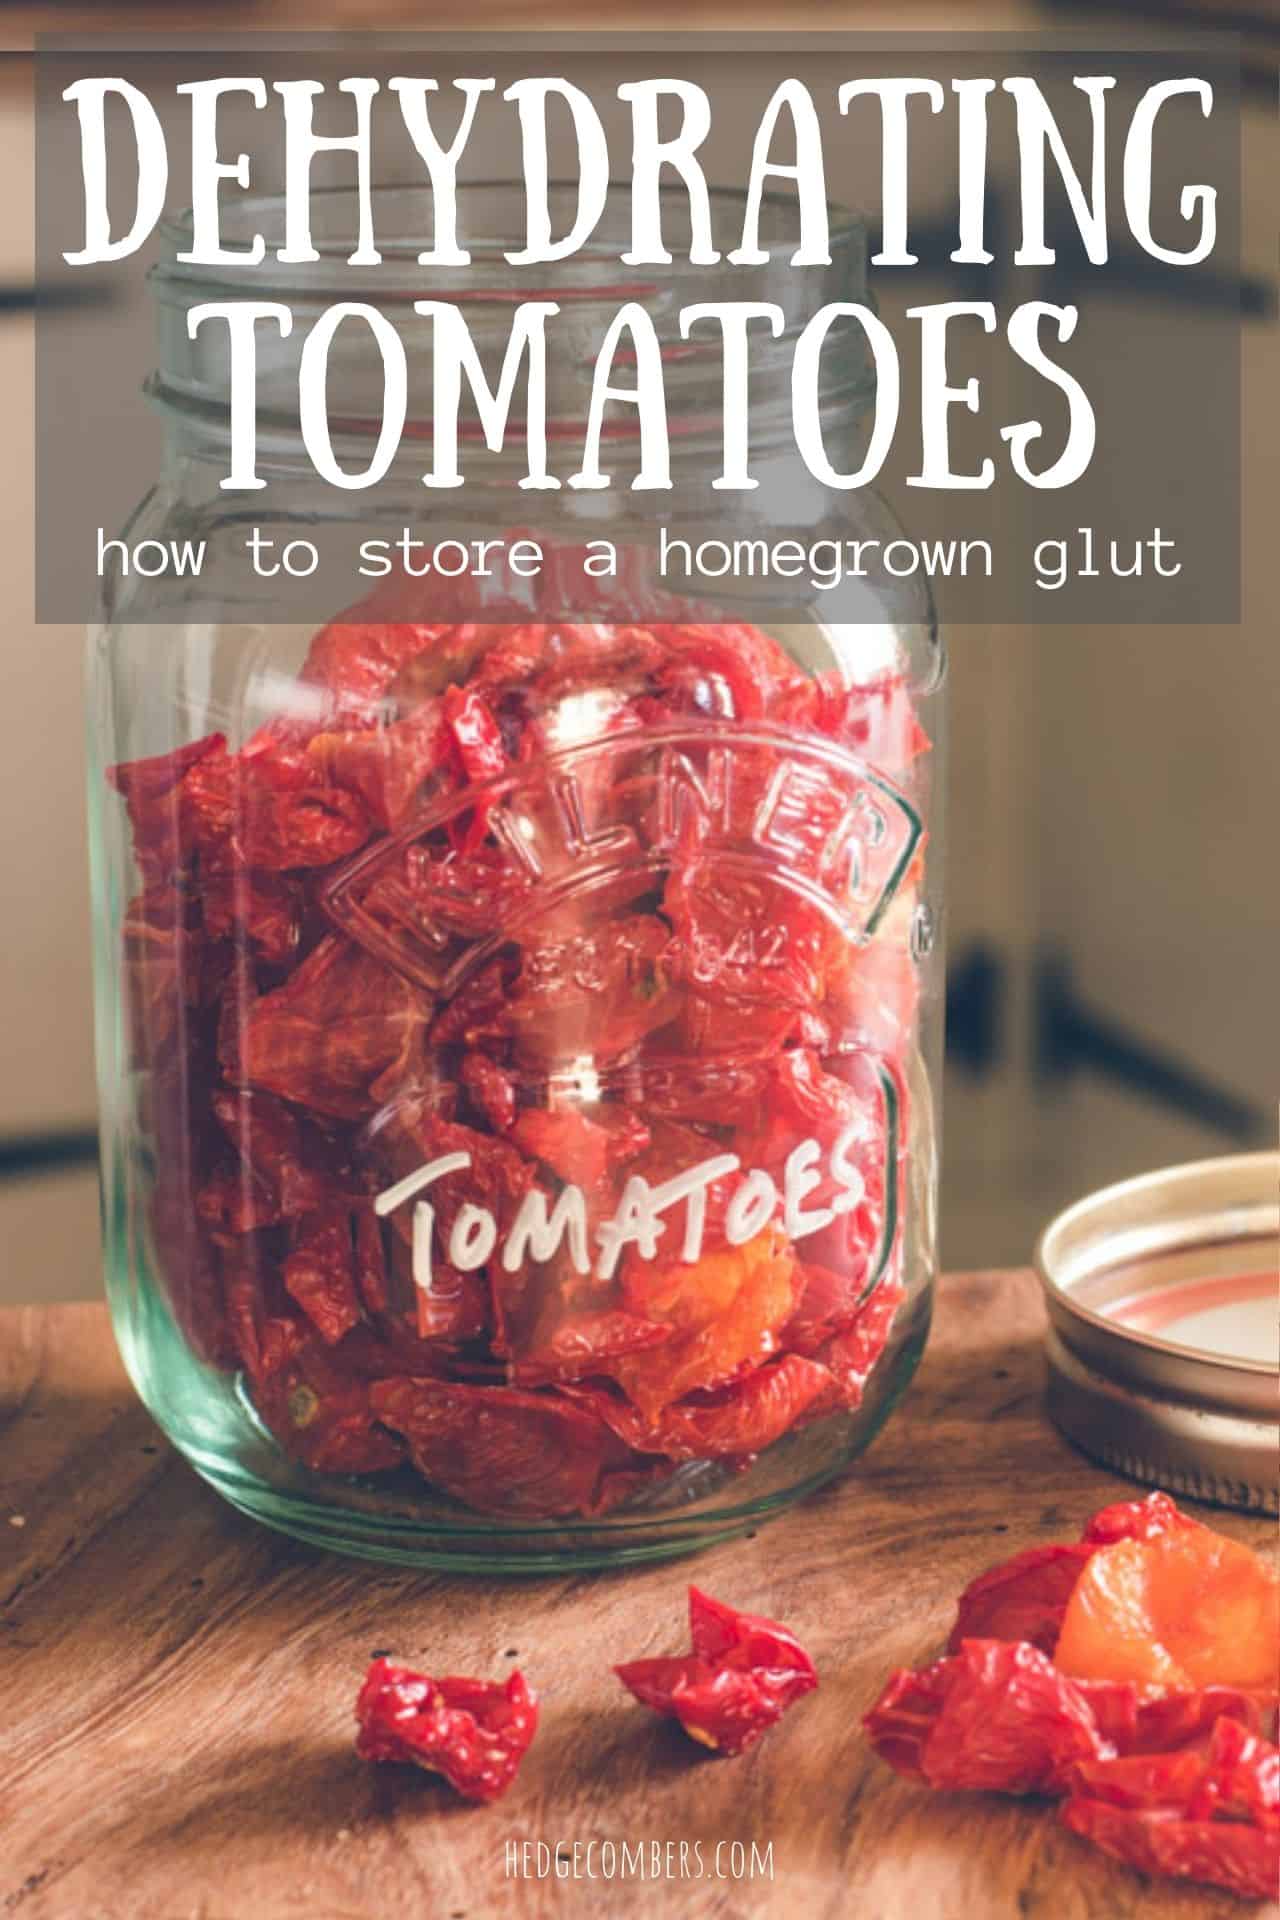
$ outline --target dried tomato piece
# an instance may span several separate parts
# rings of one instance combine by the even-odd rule
[[[186,776],[180,794],[183,840],[210,868],[247,867],[278,871],[331,865],[357,851],[369,838],[371,823],[367,809],[356,795],[339,787],[319,785],[307,757],[256,745],[236,755],[219,749],[201,758]]]
[[[636,1698],[659,1714],[677,1719],[690,1738],[724,1756],[735,1756],[750,1749],[795,1701],[818,1686],[818,1676],[813,1661],[790,1630],[775,1621],[736,1610],[690,1586],[688,1597],[692,1651],[688,1656],[637,1660],[615,1666],[615,1674]]]
[[[324,627],[314,636],[300,677],[306,684],[323,687],[339,698],[339,709],[370,713],[406,668],[424,655],[453,665],[457,658],[458,629],[449,623],[416,623],[402,619],[396,620],[353,622],[345,617]],[[477,645],[483,640],[474,628],[469,631]],[[370,595],[366,608],[377,604]]]
[[[464,1342],[488,1337],[492,1326],[491,1293],[485,1274],[479,1271],[461,1272],[437,1253],[433,1253],[429,1286],[418,1285],[413,1272],[414,1251],[410,1240],[398,1232],[392,1235],[390,1269],[391,1285],[397,1307],[409,1302],[406,1310],[420,1341]],[[399,1366],[392,1365],[383,1370],[388,1373],[415,1371],[407,1362]]]
[[[918,1673],[907,1669],[895,1671],[862,1722],[873,1747],[897,1771],[942,1790],[997,1790],[1017,1794],[1059,1791],[1078,1762],[1108,1755],[1085,1694],[1042,1652],[1027,1643],[969,1639],[958,1651]]]
[[[1072,1792],[1060,1811],[1065,1825],[1109,1853],[1144,1872],[1214,1884],[1249,1899],[1274,1899],[1280,1880],[1280,1750],[1225,1716],[1216,1721],[1204,1754],[1189,1750],[1135,1758],[1101,1758],[1077,1767]]]
[[[399,827],[427,794],[443,790],[453,774],[455,756],[442,702],[427,699],[403,717],[389,724],[322,732],[310,738],[306,749],[324,783],[348,789],[359,797],[378,826],[391,832]]]
[[[1092,1546],[1109,1544],[1122,1539],[1148,1540],[1164,1533],[1199,1529],[1203,1523],[1182,1511],[1168,1494],[1158,1490],[1140,1499],[1115,1503],[1100,1510],[1087,1523],[1081,1537],[1082,1541]]]
[[[787,1352],[725,1388],[669,1404],[653,1419],[647,1419],[631,1402],[601,1387],[567,1385],[563,1392],[591,1407],[618,1436],[636,1450],[682,1462],[702,1459],[737,1460],[763,1451],[801,1423],[811,1407],[824,1402],[832,1381],[825,1367]]]
[[[224,1246],[228,1240],[280,1224],[283,1218],[278,1195],[247,1166],[225,1156],[198,1185],[194,1193],[195,1213],[216,1245]]]
[[[444,696],[443,711],[445,723],[451,735],[466,778],[469,782],[482,783],[501,775],[506,769],[508,761],[500,729],[483,696],[475,690],[450,687]]]
[[[1249,1548],[1202,1526],[1165,1528],[1144,1537],[1120,1538],[1094,1549],[1069,1598],[1054,1656],[1063,1671],[1089,1678],[1130,1680],[1183,1689],[1212,1684],[1274,1690],[1280,1677],[1280,1579]]]
[[[264,1370],[254,1384],[254,1402],[260,1416],[287,1454],[314,1470],[344,1474],[376,1473],[398,1465],[404,1457],[403,1443],[381,1425],[372,1401],[376,1388],[368,1380],[348,1372],[317,1335],[308,1337],[278,1365],[264,1360]]]
[[[430,1030],[429,1039],[433,1048],[441,1049],[455,1045],[473,1049],[498,1030],[502,1013],[508,999],[511,967],[505,959],[499,958],[489,962],[472,974],[440,1011]]]
[[[806,677],[778,642],[759,628],[744,624],[699,625],[680,622],[663,625],[655,630],[670,659],[656,675],[659,688],[669,696],[683,692],[675,707],[747,721],[761,718],[782,692],[804,683]]]
[[[1166,1753],[1203,1742],[1219,1719],[1230,1718],[1249,1731],[1275,1738],[1277,1709],[1276,1695],[1221,1686],[1208,1686],[1188,1691],[1138,1685],[1132,1682],[1077,1679],[1076,1684],[1089,1703],[1101,1735],[1119,1754]]]
[[[283,1263],[282,1274],[286,1290],[302,1308],[327,1345],[334,1346],[362,1317],[360,1299],[357,1291],[351,1215],[348,1206],[338,1200],[298,1223],[292,1250]]]
[[[272,1216],[258,1224],[269,1224],[322,1209],[344,1185],[334,1153],[314,1130],[273,1095],[244,1091],[222,1091],[214,1094],[211,1104],[214,1115],[255,1183],[259,1183]]]
[[[766,1008],[796,1011],[813,1006],[823,998],[830,929],[821,914],[769,874],[752,873],[712,858],[680,862],[672,867],[662,904],[677,937],[672,964],[679,978],[704,999],[722,999],[743,1010],[758,1002]]]
[[[156,883],[134,898],[126,909],[121,931],[125,1000],[128,1013],[131,1057],[139,1064],[154,1066],[181,1041],[189,1011],[202,1002],[204,943],[192,926],[188,901],[170,884]]]
[[[639,914],[604,923],[570,939],[548,938],[541,928],[522,947],[519,972],[493,1031],[497,1037],[511,1037],[521,1059],[543,1069],[588,1051],[601,1064],[633,1050],[648,1035],[669,1024],[680,1012],[681,996],[667,964],[671,933],[657,916]]]
[[[442,1775],[459,1795],[477,1802],[490,1803],[509,1791],[537,1731],[538,1698],[517,1669],[501,1684],[460,1677],[432,1678],[379,1658],[368,1669],[354,1709],[359,1727],[355,1749],[361,1758],[375,1762],[405,1762]]]
[[[296,1312],[279,1284],[274,1260],[267,1257],[260,1241],[248,1237],[226,1244],[221,1255],[228,1321],[239,1361],[256,1391],[268,1377],[293,1361],[315,1344],[314,1331],[304,1316]]]
[[[680,1331],[661,1346],[628,1356],[608,1369],[645,1419],[653,1422],[667,1406],[693,1392],[718,1387],[757,1366],[779,1350],[779,1333],[793,1313],[800,1286],[799,1266],[782,1230],[771,1226],[741,1247],[706,1253],[694,1264],[675,1263],[658,1267],[633,1264],[626,1291],[629,1305],[649,1319],[670,1322]]]
[[[517,1088],[513,1077],[482,1052],[467,1053],[461,1065],[459,1079],[473,1104],[495,1133],[508,1133],[516,1119],[517,1105]]]
[[[615,1108],[599,1108],[590,1116],[575,1105],[552,1108],[524,1108],[510,1129],[512,1139],[522,1152],[541,1162],[564,1183],[577,1185],[588,1191],[601,1188],[613,1172],[646,1151],[651,1141],[650,1130],[638,1116]]]
[[[521,1384],[553,1384],[608,1370],[617,1359],[664,1343],[674,1331],[669,1324],[652,1321],[613,1307],[563,1311],[554,1304],[551,1313],[536,1327],[526,1350],[509,1364],[512,1377]]]
[[[416,1046],[422,1042],[430,1009],[415,989],[375,958],[335,934],[322,941],[280,987],[249,1002],[224,1030],[219,1043],[223,1066],[232,1080],[277,1094],[320,1114],[351,1120],[367,1117],[387,1094],[398,1069],[411,1078]]]
[[[294,959],[301,938],[302,896],[297,880],[285,875],[262,873],[238,867],[229,870],[201,874],[199,890],[202,924],[208,937],[252,946],[258,958],[270,966],[285,966]]]
[[[434,1486],[480,1512],[537,1518],[596,1511],[609,1473],[627,1464],[624,1452],[605,1424],[588,1410],[551,1393],[508,1387],[486,1387],[409,1378],[378,1381],[371,1391],[377,1418],[404,1437],[417,1470]]]
[[[1056,1648],[1068,1604],[1080,1576],[1099,1546],[1123,1539],[1151,1539],[1164,1532],[1197,1529],[1201,1524],[1181,1511],[1167,1494],[1157,1491],[1140,1500],[1116,1503],[1101,1510],[1087,1523],[1079,1542],[1032,1547],[979,1575],[961,1595],[948,1649],[954,1651],[966,1638],[992,1638],[1028,1641],[1051,1654]]]
[[[225,735],[215,733],[165,754],[109,767],[105,779],[124,801],[130,822],[134,857],[146,877],[162,885],[171,885],[175,874],[185,864],[189,851],[183,839],[178,792],[188,772],[207,756],[225,751]]]
[[[577,1185],[588,1191],[600,1185],[613,1165],[613,1144],[610,1134],[575,1108],[549,1109],[526,1108],[511,1127],[511,1137],[524,1153],[541,1161],[564,1182]]]
[[[867,1262],[859,1262],[838,1272],[803,1258],[801,1276],[802,1288],[795,1312],[785,1331],[787,1348],[812,1356],[830,1348],[833,1338],[861,1327],[868,1358],[873,1362],[883,1348],[889,1327],[904,1294],[899,1280],[889,1275],[869,1294]],[[872,1301],[879,1309],[875,1316],[879,1344],[870,1329]],[[854,1361],[854,1346],[850,1342],[845,1358]]]
[[[831,1384],[829,1397],[806,1413],[806,1421],[832,1410],[832,1405],[847,1411],[856,1409],[861,1403],[868,1382],[885,1349],[898,1312],[907,1293],[899,1277],[891,1272],[881,1279],[857,1311],[851,1323],[821,1342],[811,1356],[827,1371]],[[793,1349],[797,1344],[784,1332],[784,1341]]]
[[[956,1652],[967,1639],[992,1639],[1028,1642],[1051,1656],[1056,1646],[1067,1604],[1083,1569],[1094,1550],[1085,1543],[1034,1546],[978,1576],[962,1593],[947,1650]]]

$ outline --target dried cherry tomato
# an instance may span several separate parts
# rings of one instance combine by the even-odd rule
[[[1061,1814],[1067,1827],[1109,1853],[1144,1872],[1218,1885],[1246,1899],[1274,1899],[1280,1882],[1280,1751],[1228,1716],[1215,1721],[1205,1752],[1190,1749],[1134,1758],[1103,1758],[1078,1766]]]
[[[491,1803],[508,1791],[537,1732],[539,1702],[519,1670],[513,1671],[503,1684],[458,1677],[433,1678],[380,1658],[371,1663],[361,1688],[355,1710],[359,1728],[356,1745],[359,1757],[376,1762],[405,1762],[442,1775],[459,1795],[478,1802]]]
[[[993,1790],[1018,1794],[1061,1790],[1079,1761],[1103,1756],[1107,1753],[1086,1697],[1040,1650],[1025,1643],[996,1640],[966,1640],[958,1651],[919,1673],[909,1670],[896,1671],[862,1722],[872,1745],[896,1770],[938,1789]]]
[[[793,1703],[819,1684],[815,1664],[789,1629],[774,1621],[735,1609],[690,1586],[688,1598],[692,1651],[686,1656],[634,1660],[615,1667],[618,1678],[642,1703],[660,1714],[677,1719],[689,1737],[718,1754],[734,1757],[750,1749]]]

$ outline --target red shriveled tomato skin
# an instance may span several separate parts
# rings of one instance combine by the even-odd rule
[[[370,1665],[356,1703],[357,1753],[373,1762],[407,1763],[441,1775],[459,1795],[474,1802],[491,1803],[509,1791],[538,1729],[538,1699],[518,1669],[501,1684],[460,1677],[434,1678],[379,1658]]]
[[[815,1665],[791,1631],[780,1623],[732,1608],[691,1586],[688,1593],[692,1649],[689,1655],[636,1660],[614,1667],[618,1678],[636,1698],[661,1716],[674,1718],[694,1742],[724,1757],[735,1757],[754,1746],[792,1704],[819,1684]]]

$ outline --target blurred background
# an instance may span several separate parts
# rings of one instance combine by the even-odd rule
[[[81,721],[81,632],[35,625],[32,616],[32,47],[36,33],[292,28],[749,28],[1052,32],[1083,46],[1093,30],[1217,27],[1240,35],[1245,59],[1242,274],[1215,285],[1216,324],[1238,310],[1243,328],[1243,618],[1239,627],[963,628],[950,632],[952,707],[948,841],[948,1053],[945,1094],[942,1256],[949,1268],[1023,1263],[1050,1214],[1089,1188],[1157,1164],[1274,1142],[1280,1077],[1280,580],[1280,322],[1277,315],[1280,134],[1276,118],[1280,15],[1271,0],[1156,0],[1138,9],[1032,0],[801,4],[779,0],[621,4],[401,5],[365,0],[313,0],[302,18],[289,4],[154,7],[0,6],[0,396],[11,450],[0,472],[0,596],[7,611],[4,695],[0,711],[0,1301],[88,1297],[100,1289]],[[1118,353],[1141,353],[1154,304],[1179,297],[1169,278],[1137,263],[1102,295]],[[911,301],[946,299],[949,239],[911,275]],[[912,532],[934,532],[916,497],[907,506]],[[890,323],[899,294],[883,275],[877,291]],[[950,201],[949,175],[939,167],[939,215]],[[1171,380],[1196,378],[1191,362],[1171,370]],[[990,386],[1001,379],[994,341]]]

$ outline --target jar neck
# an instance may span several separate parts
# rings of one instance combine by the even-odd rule
[[[629,244],[629,208],[622,194],[611,195],[592,247],[562,263],[518,271],[503,256],[518,243],[523,204],[518,186],[462,189],[459,238],[473,256],[467,269],[423,267],[412,219],[423,197],[395,187],[374,192],[382,265],[355,272],[345,258],[357,213],[350,193],[320,194],[312,232],[318,260],[285,268],[273,259],[282,202],[249,198],[236,211],[247,238],[262,233],[268,252],[255,267],[198,268],[180,261],[191,239],[181,220],[166,229],[167,255],[151,274],[159,325],[159,364],[148,391],[166,419],[166,481],[201,490],[207,467],[229,468],[233,353],[230,324],[211,315],[191,333],[190,315],[197,306],[264,298],[289,308],[289,331],[265,319],[255,330],[253,375],[259,472],[295,491],[315,472],[300,426],[299,395],[306,344],[323,315],[340,301],[373,311],[345,319],[329,334],[324,398],[334,458],[344,474],[368,471],[384,424],[389,342],[374,332],[394,330],[405,375],[408,418],[384,486],[398,496],[436,470],[433,422],[457,417],[457,470],[475,493],[507,495],[531,472],[526,431],[546,434],[548,473],[564,482],[582,471],[598,392],[638,384],[640,352],[660,355],[662,406],[673,486],[686,486],[682,510],[723,471],[728,438],[742,430],[753,490],[719,489],[711,497],[718,509],[764,497],[776,512],[785,488],[806,499],[805,470],[795,450],[791,385],[796,342],[813,317],[832,304],[867,302],[866,236],[860,221],[833,220],[828,265],[792,267],[794,208],[789,198],[765,196],[759,222],[764,264],[695,266],[676,255],[670,268],[637,270],[619,264]],[[829,457],[837,468],[856,468],[874,397],[874,365],[864,328],[846,319],[827,331],[813,384]],[[574,490],[580,516],[615,513],[601,496],[630,492],[648,451],[636,407],[614,400],[605,404],[597,467],[611,478],[610,488]],[[726,333],[740,321],[690,317],[690,309],[750,302],[773,311],[746,324],[747,395],[726,380]],[[503,446],[490,449],[472,371],[508,400]],[[742,227],[741,195],[712,193],[714,240],[728,252]],[[414,310],[420,300],[450,309],[444,339],[439,317]],[[529,368],[535,353],[546,374],[531,400]],[[635,325],[609,336],[621,308],[633,308]],[[549,306],[546,315],[518,320],[531,301]],[[531,505],[553,496],[526,489]]]

